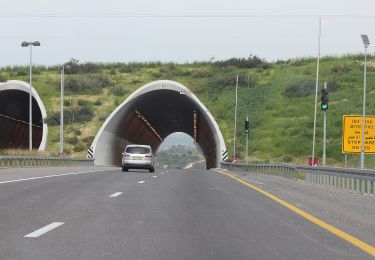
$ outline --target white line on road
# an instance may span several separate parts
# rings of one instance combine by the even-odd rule
[[[97,172],[112,171],[117,169],[112,169],[114,170],[94,170],[90,171],[76,172],[70,173],[58,174],[45,176],[35,177],[25,178],[21,178],[19,179],[6,181],[0,182],[0,184],[10,183],[15,182],[20,182],[30,180],[40,179],[47,178],[63,176],[74,175],[88,173]]]
[[[36,238],[58,227],[64,224],[64,222],[54,222],[50,224],[29,234],[24,236],[25,237],[32,238]]]
[[[145,181],[140,181],[137,183],[141,184],[146,182]]]
[[[156,178],[158,177],[155,175],[151,177]]]
[[[122,192],[117,192],[109,196],[110,197],[114,198],[124,193]]]

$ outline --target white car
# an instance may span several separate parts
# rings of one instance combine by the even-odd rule
[[[127,145],[123,153],[122,154],[122,171],[127,171],[130,169],[148,169],[150,173],[151,172],[154,172],[154,162],[152,149],[150,145],[141,145],[133,144],[131,145]]]

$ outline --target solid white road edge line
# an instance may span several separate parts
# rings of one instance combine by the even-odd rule
[[[109,196],[110,197],[114,198],[124,193],[122,192],[117,192]]]
[[[64,224],[64,222],[54,222],[50,224],[33,232],[29,234],[24,236],[24,237],[31,238],[36,238],[58,227]]]
[[[140,181],[137,183],[141,184],[145,182],[146,181]]]
[[[81,172],[67,173],[51,175],[35,177],[25,178],[21,178],[19,179],[6,181],[0,182],[0,184],[10,183],[15,182],[20,182],[30,180],[40,179],[47,178],[63,176],[74,175],[88,173],[104,171],[113,171],[118,169],[113,169],[111,170],[99,170],[85,171]]]

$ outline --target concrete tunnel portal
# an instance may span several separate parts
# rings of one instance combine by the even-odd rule
[[[137,90],[126,99],[123,103],[118,106],[106,120],[98,132],[93,142],[88,151],[88,158],[95,158],[95,165],[121,165],[121,154],[127,144],[147,144],[151,145],[155,153],[165,138],[171,134],[177,132],[182,132],[191,136],[197,143],[200,147],[204,155],[207,169],[218,167],[221,161],[227,159],[227,152],[223,137],[217,124],[213,117],[208,110],[190,90],[181,84],[173,81],[163,80],[158,80],[145,85]]]
[[[29,94],[30,88],[28,83],[17,80],[11,80],[0,84],[0,148],[11,149],[29,149]],[[32,149],[45,150],[47,137],[46,111],[43,103],[35,89],[32,89]]]

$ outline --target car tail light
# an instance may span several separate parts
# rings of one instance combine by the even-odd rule
[[[123,157],[129,157],[131,155],[128,153],[122,153]]]
[[[150,154],[146,154],[145,157],[151,159],[152,157],[152,155]]]

